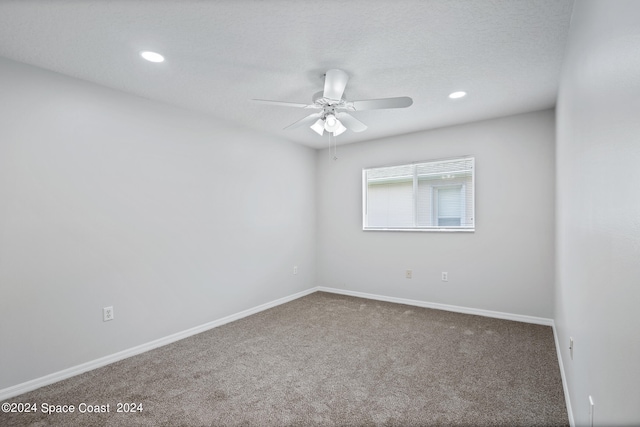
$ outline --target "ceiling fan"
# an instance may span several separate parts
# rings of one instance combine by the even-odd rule
[[[253,99],[253,101],[266,104],[300,108],[320,110],[305,117],[284,128],[285,129],[292,129],[307,125],[321,136],[326,131],[336,136],[341,134],[348,129],[354,132],[361,132],[367,129],[366,125],[351,115],[346,111],[359,111],[380,109],[403,108],[410,107],[414,101],[409,97],[400,97],[354,101],[348,101],[342,98],[349,78],[347,73],[338,69],[331,69],[326,72],[325,77],[324,90],[313,95],[313,104],[306,104],[257,99]]]

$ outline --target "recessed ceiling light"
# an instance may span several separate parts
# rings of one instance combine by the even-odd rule
[[[165,60],[164,56],[158,53],[150,51],[142,51],[140,54],[144,59],[148,61],[157,63],[162,62]]]
[[[457,91],[459,92],[454,92],[449,95],[449,98],[454,99],[461,98],[465,96],[466,96],[466,92],[462,91]]]

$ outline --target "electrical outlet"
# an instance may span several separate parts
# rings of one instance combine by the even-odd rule
[[[103,321],[109,321],[114,319],[114,315],[113,306],[108,306],[110,307],[104,307],[103,310]]]
[[[412,270],[406,270],[406,278],[408,279],[412,279]]]
[[[575,340],[571,337],[570,337],[569,341],[570,357],[572,361],[573,359],[574,341]]]
[[[442,272],[441,275],[441,280],[445,282],[449,281],[448,280],[448,272]]]
[[[593,399],[591,395],[589,395],[589,423],[590,427],[593,427],[594,423],[594,407],[595,405]]]
[[[294,275],[298,274],[298,268],[299,267],[295,266],[293,268],[293,273]]]

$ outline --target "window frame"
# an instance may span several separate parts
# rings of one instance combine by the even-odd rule
[[[476,225],[475,212],[475,200],[476,196],[475,187],[475,156],[466,155],[449,158],[388,165],[364,168],[362,170],[362,227],[363,231],[407,231],[430,232],[456,232],[471,233],[475,232]],[[471,180],[470,187],[465,183],[437,184],[431,187],[429,196],[432,204],[431,208],[432,221],[434,217],[437,222],[437,213],[433,201],[436,196],[435,188],[440,187],[451,187],[460,186],[462,202],[461,209],[463,215],[461,219],[465,218],[464,213],[466,210],[466,195],[467,191],[471,190],[471,212],[469,217],[472,222],[472,226],[420,226],[416,225],[418,216],[418,185],[419,177],[417,171],[418,165],[425,164],[445,163],[458,161],[463,160],[470,161],[470,168]],[[367,225],[368,214],[367,193],[368,189],[367,172],[371,170],[405,166],[411,166],[413,169],[413,186],[412,193],[413,214],[413,227],[371,226]]]

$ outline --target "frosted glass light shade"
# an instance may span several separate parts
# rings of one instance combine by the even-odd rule
[[[322,136],[324,132],[325,126],[324,120],[320,119],[318,119],[311,127],[311,129],[315,131],[317,133]]]

